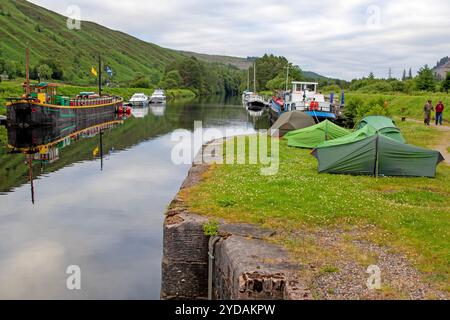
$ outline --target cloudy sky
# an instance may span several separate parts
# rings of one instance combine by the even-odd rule
[[[412,67],[415,72],[426,63],[434,66],[437,60],[450,54],[450,0],[318,0],[314,1],[298,0],[139,0],[116,1],[95,0],[32,0],[32,2],[68,16],[68,6],[79,5],[82,20],[94,21],[107,27],[125,32],[144,40],[169,48],[205,53],[248,57],[271,53],[284,56],[305,70],[310,70],[329,76],[347,79],[368,75],[371,70],[379,77],[387,77],[390,67],[395,77],[401,77],[403,69]]]

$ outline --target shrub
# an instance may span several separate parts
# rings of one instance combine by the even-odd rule
[[[359,89],[358,88],[358,92],[367,93],[373,93],[386,92],[390,92],[394,91],[392,85],[387,82],[376,82],[363,87]]]

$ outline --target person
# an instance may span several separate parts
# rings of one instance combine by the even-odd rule
[[[439,123],[442,127],[443,123],[443,112],[445,107],[444,106],[442,101],[439,101],[435,108],[436,114],[436,127]]]
[[[424,106],[424,122],[426,126],[429,126],[430,124],[431,116],[431,112],[434,110],[431,99],[430,101],[429,99],[428,101]]]

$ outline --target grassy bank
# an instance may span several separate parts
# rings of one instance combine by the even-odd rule
[[[364,100],[369,100],[381,97],[388,102],[388,107],[392,115],[400,116],[404,116],[417,119],[423,119],[423,106],[430,98],[435,106],[441,99],[443,101],[444,105],[450,107],[450,95],[443,93],[418,94],[416,95],[392,94],[366,94],[351,92],[346,93],[346,100],[356,97],[362,98]]]
[[[6,109],[2,107],[6,105],[6,98],[11,97],[19,97],[23,92],[21,87],[22,81],[9,81],[0,83],[0,114],[6,114]],[[121,96],[128,100],[135,92],[142,92],[148,95],[152,95],[153,89],[143,88],[111,88],[105,87],[103,92],[109,94]],[[91,91],[98,92],[98,87],[84,87],[61,84],[58,92],[63,95],[73,96],[83,91]],[[196,94],[192,91],[188,89],[167,89],[166,93],[168,100],[180,99],[195,98]]]
[[[317,174],[317,162],[310,154],[310,150],[289,148],[284,140],[280,142],[280,172],[274,176],[261,176],[259,165],[213,165],[207,173],[202,183],[182,192],[182,196],[192,211],[198,213],[235,222],[246,222],[276,229],[279,235],[278,241],[290,249],[293,254],[299,250],[309,250],[312,246],[305,247],[305,238],[295,236],[303,230],[340,229],[345,230],[362,229],[363,238],[379,244],[385,244],[406,255],[416,268],[426,274],[427,278],[448,290],[450,246],[450,167],[443,164],[439,165],[436,178],[376,178],[361,176]],[[413,122],[399,123],[405,137],[410,142],[424,146],[431,146],[439,140],[440,133]],[[316,264],[323,260],[324,252],[320,247],[312,259]],[[340,256],[330,252],[329,257],[337,260]],[[300,257],[302,264],[306,256],[303,253]]]

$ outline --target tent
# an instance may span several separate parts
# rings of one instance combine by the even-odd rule
[[[295,110],[283,113],[274,124],[270,130],[279,130],[280,137],[284,136],[287,133],[291,131],[308,127],[315,125],[315,122],[313,118],[302,111]]]
[[[393,120],[387,117],[383,116],[368,116],[362,120],[357,126],[356,129],[361,129],[368,125],[372,126],[376,131],[384,135],[400,142],[404,143],[406,142]]]
[[[335,139],[349,134],[349,131],[327,120],[311,127],[293,131],[288,133],[285,137],[288,141],[288,146],[304,148],[315,148],[321,143],[325,141]]]
[[[435,177],[436,171],[436,166],[444,159],[439,152],[418,147],[402,143],[378,133],[362,140],[338,145],[318,148],[313,151],[313,155],[318,159],[320,173],[356,174],[363,175],[386,176],[412,176]]]
[[[360,129],[344,136],[342,137],[331,140],[325,141],[318,145],[318,148],[338,145],[345,144],[358,141],[374,135],[377,133],[376,129],[371,126],[372,125],[367,125]]]

